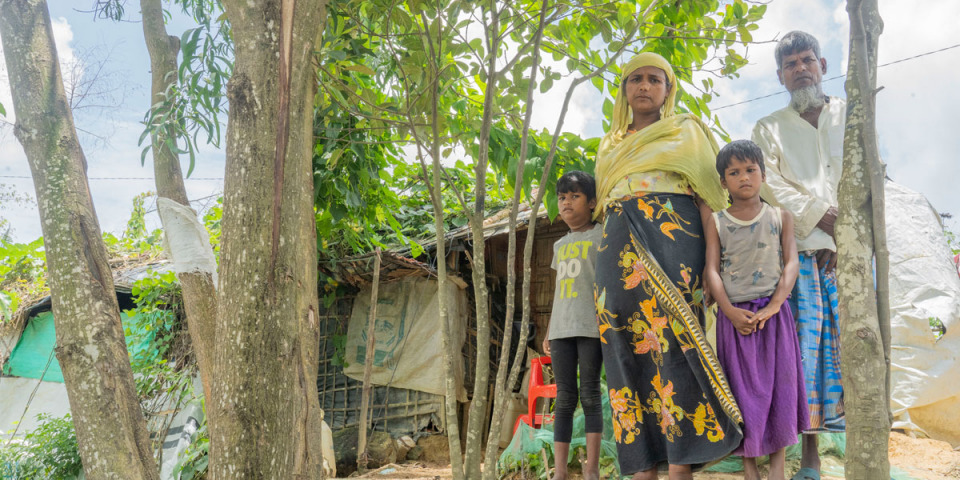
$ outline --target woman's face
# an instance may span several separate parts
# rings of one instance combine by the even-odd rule
[[[624,82],[625,96],[635,114],[643,114],[658,113],[663,105],[668,94],[666,73],[662,69],[652,66],[643,66],[630,73]]]

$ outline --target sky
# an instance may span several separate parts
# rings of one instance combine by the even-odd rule
[[[953,0],[929,0],[921,4],[894,0],[879,0],[884,29],[879,46],[879,64],[905,60],[878,70],[877,122],[881,154],[888,167],[888,176],[898,183],[925,194],[937,212],[950,212],[960,219],[960,195],[955,191],[960,177],[960,135],[954,134],[955,112],[960,105],[960,90],[954,86],[956,65],[960,63],[960,47],[922,56],[917,56],[960,44],[960,33],[953,24],[960,15],[960,2]],[[123,87],[122,105],[107,111],[78,111],[76,123],[81,128],[107,137],[106,142],[80,133],[89,167],[90,187],[102,230],[120,235],[130,214],[133,196],[153,189],[152,168],[148,154],[146,166],[141,166],[138,139],[143,130],[141,122],[148,103],[150,82],[149,63],[140,23],[95,20],[92,14],[71,9],[72,2],[49,2],[59,56],[64,67],[79,64],[86,74],[94,68],[83,62],[85,52],[94,51],[109,57],[103,68]],[[791,30],[805,30],[818,38],[828,67],[823,90],[830,95],[844,96],[843,78],[828,80],[846,72],[848,33],[845,2],[834,0],[772,0],[753,37],[755,41],[774,40]],[[716,96],[710,104],[733,139],[749,138],[755,121],[787,104],[789,98],[777,79],[772,43],[750,44],[747,54],[748,65],[740,69],[737,79],[715,79]],[[28,163],[7,122],[15,121],[5,68],[0,65],[0,101],[7,109],[7,117],[0,117],[0,182],[32,197],[33,189]],[[222,149],[208,147],[200,154],[194,174],[186,182],[189,199],[199,199],[194,208],[203,208],[222,188],[224,157]],[[602,136],[602,98],[595,88],[584,84],[574,95],[563,129],[587,137]],[[39,214],[34,205],[3,205],[0,214],[12,222],[15,241],[28,241],[41,236]],[[549,92],[536,96],[532,126],[553,130],[567,84],[561,80]],[[167,30],[178,35],[191,26],[188,21],[175,15]],[[957,218],[946,223],[953,231],[960,230]],[[160,224],[154,212],[147,217],[152,227]],[[128,15],[139,17],[133,6]]]

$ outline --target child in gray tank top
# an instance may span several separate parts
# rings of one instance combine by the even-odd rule
[[[543,351],[551,356],[557,387],[554,428],[554,446],[555,470],[553,480],[565,480],[567,476],[567,460],[572,437],[573,415],[579,401],[583,409],[587,456],[587,460],[581,469],[585,480],[599,480],[599,457],[603,422],[601,406],[600,373],[602,362],[601,344],[594,302],[595,263],[602,235],[602,228],[592,222],[593,211],[597,204],[595,181],[589,174],[577,171],[566,172],[558,181],[556,189],[561,217],[571,231],[555,243],[552,267],[557,273],[553,305],[547,334],[543,342]]]
[[[785,447],[796,443],[799,434],[808,428],[809,419],[796,326],[787,299],[797,277],[799,266],[791,214],[761,201],[760,193],[765,177],[762,151],[749,140],[738,140],[724,147],[717,156],[717,169],[723,186],[729,193],[732,202],[728,209],[703,217],[707,246],[705,276],[707,288],[719,306],[717,322],[717,355],[744,418],[744,442],[732,453],[744,457],[744,479],[760,480],[756,457],[770,455],[770,478],[785,479]]]

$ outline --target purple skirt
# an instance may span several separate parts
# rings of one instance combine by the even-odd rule
[[[797,442],[799,434],[809,427],[809,416],[796,325],[788,303],[786,301],[778,312],[767,321],[764,328],[748,335],[741,335],[722,311],[718,310],[717,327],[717,350],[718,358],[744,418],[744,442],[732,453],[749,458],[768,455]],[[745,302],[733,303],[735,307],[755,312],[769,304],[771,298],[765,297]]]

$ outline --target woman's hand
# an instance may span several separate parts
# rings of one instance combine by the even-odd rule
[[[544,354],[549,356],[551,352],[550,349],[550,343],[548,339],[544,337],[544,339],[541,346],[542,346],[542,350]]]
[[[724,311],[724,313],[731,322],[736,330],[743,335],[748,335],[752,333],[756,330],[756,325],[752,319],[755,314],[751,311],[731,306],[730,308]]]
[[[776,305],[770,303],[752,315],[751,321],[755,324],[758,330],[762,330],[764,327],[767,320],[780,311],[782,304]]]
[[[714,304],[715,300],[709,288],[705,288],[701,291],[703,291],[703,295],[704,307],[708,308]]]

